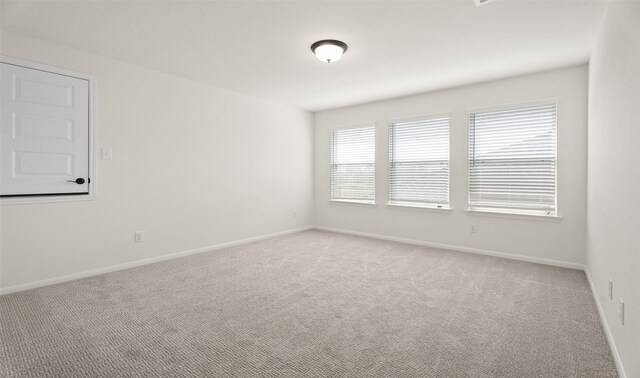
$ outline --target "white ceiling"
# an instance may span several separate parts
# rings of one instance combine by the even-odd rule
[[[590,0],[529,1],[497,0],[476,8],[473,0],[448,0],[444,1],[258,1],[254,2],[242,1],[98,1],[2,1],[2,29],[74,47],[250,95],[273,100],[304,109],[314,111],[405,95],[586,62],[607,2]],[[314,41],[329,38],[345,41],[350,48],[343,58],[334,64],[324,64],[315,58],[309,48]]]

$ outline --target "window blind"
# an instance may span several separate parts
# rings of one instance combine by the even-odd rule
[[[375,127],[371,126],[346,129],[337,129],[332,131],[331,150],[331,199],[343,201],[374,203],[375,199]]]
[[[389,130],[389,172],[390,176],[389,185],[389,203],[425,205],[431,205],[444,207],[449,205],[449,117],[438,117],[416,121],[391,123]]]
[[[556,176],[557,110],[556,104],[526,106],[496,111],[482,111],[471,113],[469,117],[470,132],[469,139],[469,204],[471,208],[503,209],[510,212],[533,213],[552,215],[556,214]]]

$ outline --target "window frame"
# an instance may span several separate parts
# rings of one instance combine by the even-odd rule
[[[330,150],[329,163],[329,203],[356,205],[373,206],[377,206],[376,199],[377,171],[377,158],[378,154],[377,143],[377,126],[376,122],[372,121],[343,126],[336,127],[329,129],[329,146]],[[333,168],[334,132],[342,130],[359,129],[362,128],[373,128],[373,141],[374,153],[373,160],[374,164],[373,171],[373,200],[342,199],[333,197]]]
[[[491,106],[468,108],[467,112],[467,206],[464,212],[470,215],[489,216],[504,218],[514,218],[528,220],[558,221],[562,219],[559,209],[559,155],[558,150],[559,130],[558,123],[560,112],[560,102],[558,97],[547,97],[538,99]],[[481,112],[496,112],[543,105],[555,105],[556,116],[555,123],[555,176],[554,199],[554,212],[546,212],[543,210],[537,210],[510,208],[489,207],[477,206],[471,204],[471,193],[470,186],[471,182],[470,173],[470,167],[471,157],[470,153],[471,145],[471,138],[470,119],[471,115]]]
[[[452,112],[446,112],[432,113],[415,116],[391,119],[387,120],[388,156],[387,162],[388,172],[388,191],[387,206],[402,208],[412,208],[447,212],[452,210],[451,202],[451,128]],[[391,183],[391,174],[392,154],[391,135],[393,126],[397,123],[406,123],[423,121],[427,121],[440,118],[447,118],[448,122],[448,172],[447,195],[447,204],[440,204],[417,201],[402,201],[392,200]]]
[[[46,72],[78,78],[88,81],[89,98],[88,103],[89,110],[88,125],[89,140],[88,145],[88,163],[90,183],[88,186],[88,194],[55,194],[43,195],[39,194],[10,197],[0,197],[0,205],[10,205],[44,203],[90,201],[95,199],[97,194],[97,165],[95,153],[97,152],[96,143],[97,128],[96,121],[96,107],[95,103],[97,80],[95,76],[80,72],[17,58],[11,56],[0,54],[0,62]]]

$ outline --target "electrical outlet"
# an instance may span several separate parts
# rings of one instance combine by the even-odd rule
[[[297,218],[297,211],[294,210],[292,213],[293,218]]]
[[[610,277],[609,281],[608,294],[611,301],[613,298],[613,281]]]
[[[619,316],[621,324],[622,325],[624,325],[625,317],[625,304],[622,298],[620,298],[619,312]]]
[[[134,240],[136,243],[143,242],[144,242],[145,238],[145,234],[144,231],[136,231],[134,234]]]
[[[472,233],[476,233],[477,232],[477,228],[476,225],[471,225],[470,227],[470,231],[468,232]]]

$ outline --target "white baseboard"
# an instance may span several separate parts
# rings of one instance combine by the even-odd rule
[[[536,263],[574,269],[581,270],[585,269],[584,265],[582,264],[557,260],[526,256],[480,249],[466,247],[446,244],[427,242],[419,240],[402,238],[398,237],[341,229],[322,226],[315,226],[315,229],[353,235],[398,242],[435,248],[452,250],[462,252],[485,255],[509,259]]]
[[[614,359],[620,378],[627,378],[616,346],[605,316],[602,306],[600,302],[589,272],[583,264],[568,262],[557,260],[540,258],[478,249],[423,241],[370,233],[320,226],[314,226],[315,229],[346,234],[405,243],[435,248],[452,250],[516,260],[537,263],[580,270],[584,271],[590,286],[596,304],[612,355]]]
[[[586,267],[584,270],[592,292],[599,314],[603,327],[605,333],[607,338],[610,349],[618,371],[620,378],[626,378],[627,376],[624,370],[624,368],[616,346],[606,318],[604,312],[604,310],[597,294],[595,287],[588,269]]]
[[[313,225],[305,227],[294,229],[263,235],[222,243],[184,251],[177,252],[155,257],[133,261],[106,267],[89,270],[51,278],[43,280],[21,284],[4,288],[0,288],[0,295],[4,295],[51,285],[112,272],[131,268],[186,256],[201,253],[212,251],[248,243],[299,232],[314,229]]]
[[[107,273],[191,255],[243,244],[312,229],[316,229],[372,238],[399,242],[430,247],[492,256],[575,269],[584,270],[584,265],[556,260],[539,258],[471,248],[445,244],[427,242],[378,234],[369,233],[319,226],[308,226],[299,228],[228,242],[173,253],[151,258],[133,261],[101,268],[54,277],[48,279],[21,284],[0,289],[0,295],[4,295],[69,281]]]
[[[315,229],[371,238],[398,242],[423,246],[491,256],[529,262],[581,270],[585,271],[601,320],[619,374],[621,378],[627,377],[625,372],[599,298],[589,272],[583,264],[519,255],[438,243],[434,243],[417,240],[349,230],[320,226],[308,226],[299,228],[232,241],[145,259],[110,266],[47,279],[3,288],[0,288],[0,295],[4,295],[51,285],[145,265],[187,256],[221,249],[308,230]]]

